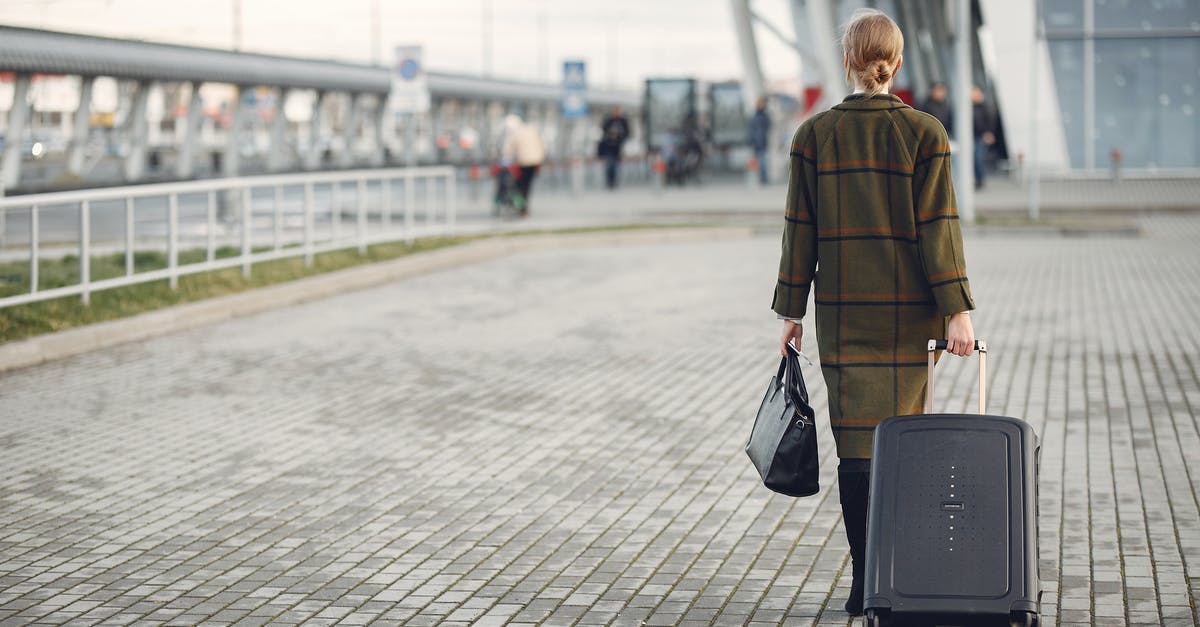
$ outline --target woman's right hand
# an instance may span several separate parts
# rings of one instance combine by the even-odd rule
[[[780,350],[781,356],[787,356],[787,352],[786,348],[789,341],[794,340],[794,347],[798,353],[801,349],[801,343],[803,332],[801,324],[786,319],[783,323],[783,331],[781,341]]]
[[[975,336],[969,312],[964,311],[951,316],[947,328],[947,351],[958,356],[969,356],[974,352]]]

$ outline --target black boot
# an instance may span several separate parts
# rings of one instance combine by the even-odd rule
[[[859,615],[863,614],[866,534],[870,471],[869,460],[842,460],[838,469],[840,498],[843,514],[843,521],[851,554],[853,579],[850,596],[844,607],[850,615]]]

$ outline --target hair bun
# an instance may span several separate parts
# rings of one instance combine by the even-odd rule
[[[888,84],[892,77],[892,69],[886,61],[880,60],[873,63],[870,72],[870,78],[880,86]]]

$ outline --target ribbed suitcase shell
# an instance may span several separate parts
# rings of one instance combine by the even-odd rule
[[[1037,469],[1040,446],[1031,426],[1015,418],[974,414],[924,414],[886,419],[876,428],[870,490],[864,604],[870,625],[876,617],[881,624],[991,625],[1038,624],[1040,600],[1037,533]]]

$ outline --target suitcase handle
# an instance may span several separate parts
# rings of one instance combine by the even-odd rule
[[[929,351],[938,350],[946,350],[948,345],[948,341],[944,339],[940,340],[934,340],[930,340],[933,344]],[[974,343],[974,349],[982,352],[986,351],[986,343],[977,339]]]
[[[940,350],[945,350],[947,346],[947,340],[930,339],[928,343],[928,378],[924,411],[928,414],[933,413],[935,351]],[[984,414],[986,406],[986,364],[987,346],[985,341],[976,338],[975,349],[979,354],[979,414]]]

